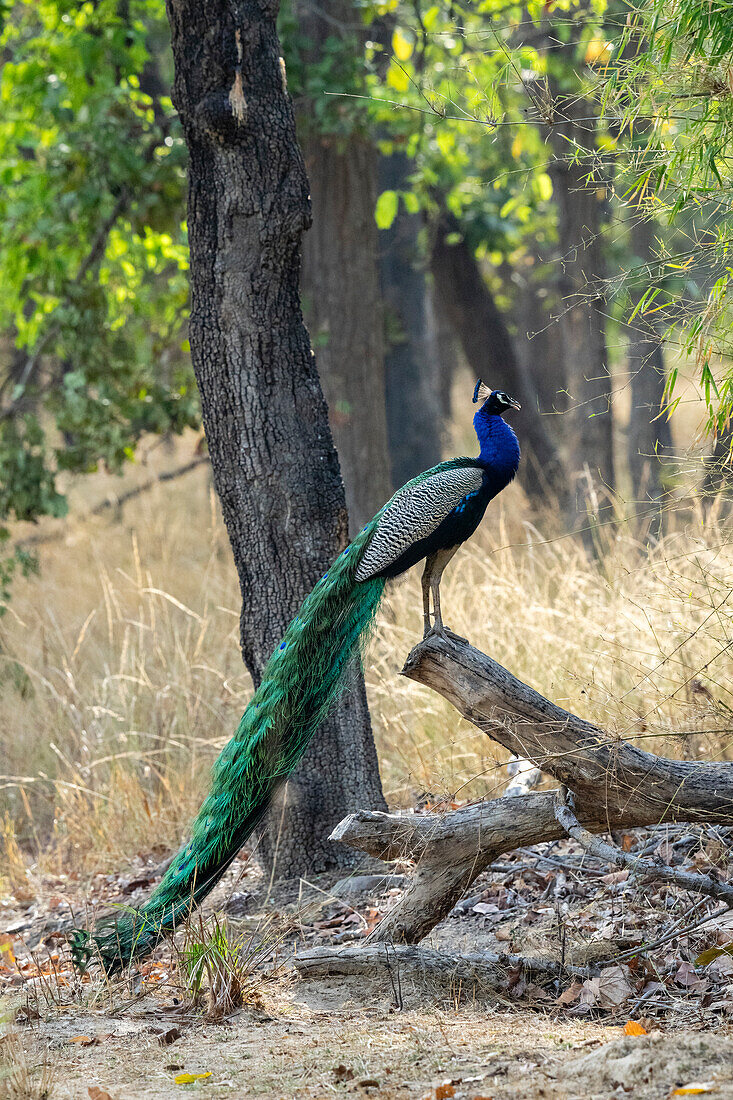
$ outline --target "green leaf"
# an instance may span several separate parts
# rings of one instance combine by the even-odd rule
[[[694,961],[694,967],[705,966],[721,956],[733,956],[733,944],[727,946],[710,948],[701,953]]]
[[[397,214],[399,201],[399,196],[397,192],[393,190],[388,190],[381,193],[377,201],[375,211],[375,220],[379,229],[385,230],[390,228]]]

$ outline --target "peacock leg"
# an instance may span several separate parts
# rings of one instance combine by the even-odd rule
[[[444,569],[457,551],[458,545],[438,552],[427,560],[423,581],[425,585],[425,576],[429,576],[429,585],[433,597],[434,623],[425,636],[437,636],[450,644],[461,643],[468,644],[466,639],[454,634],[445,628],[442,619],[440,603],[440,584]]]
[[[426,559],[425,567],[422,576],[423,615],[424,625],[424,631],[423,638],[427,637],[431,629],[430,606],[430,590],[431,570],[435,556],[432,555]]]

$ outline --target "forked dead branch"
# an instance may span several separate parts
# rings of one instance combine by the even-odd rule
[[[676,821],[733,824],[733,764],[674,760],[657,756],[619,739],[552,703],[472,646],[428,638],[413,649],[402,671],[405,675],[445,696],[467,720],[515,755],[528,758],[575,794],[577,822],[590,833]],[[381,859],[410,858],[417,864],[401,901],[370,934],[369,941],[416,944],[449,912],[479,874],[501,854],[522,846],[556,839],[567,835],[552,791],[489,801],[440,815],[406,815],[360,811],[342,820],[332,837]],[[686,886],[701,889],[713,883],[704,876],[687,876],[699,880]],[[728,901],[729,888],[712,886],[718,896]]]

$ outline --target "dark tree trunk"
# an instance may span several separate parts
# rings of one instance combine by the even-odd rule
[[[434,280],[426,284],[426,297],[425,306],[428,355],[431,363],[430,372],[436,380],[437,396],[443,433],[452,416],[452,386],[456,370],[464,361],[459,342],[447,315],[445,306],[436,292]]]
[[[730,495],[733,484],[733,467],[731,462],[733,443],[733,430],[729,427],[715,437],[714,444],[711,452],[704,460],[704,467],[705,473],[701,489],[703,498],[708,505],[714,504],[722,493]],[[725,500],[724,513],[729,513],[729,501]]]
[[[662,338],[654,323],[638,314],[628,325],[628,368],[630,384],[631,404],[628,437],[628,459],[634,497],[640,518],[651,535],[658,536],[661,532],[662,511],[660,506],[664,494],[663,475],[663,458],[671,453],[671,428],[667,417],[659,415],[663,406],[666,379]],[[632,227],[632,247],[642,269],[654,260],[654,223],[642,217]],[[632,306],[637,306],[645,289],[641,279],[639,292],[632,298]]]
[[[571,466],[576,479],[576,504],[578,513],[606,514],[615,485],[611,382],[605,336],[605,300],[603,296],[604,258],[601,234],[605,215],[605,188],[588,181],[589,165],[581,159],[576,161],[568,150],[592,146],[593,105],[580,97],[557,95],[554,106],[558,120],[549,130],[549,140],[555,154],[550,170],[558,212],[560,321],[574,430]]]
[[[427,312],[426,280],[419,247],[420,215],[407,213],[402,204],[390,228],[380,233],[380,267],[386,326],[385,387],[389,449],[393,484],[399,486],[438,462],[441,456],[442,400],[438,362],[431,356]],[[406,189],[409,185],[410,159],[398,151],[380,159],[379,191]]]
[[[329,410],[330,423],[344,478],[351,535],[355,534],[379,510],[392,493],[386,427],[382,301],[379,286],[377,230],[374,215],[377,193],[376,149],[357,134],[344,139],[315,134],[304,138],[306,163],[311,182],[314,224],[304,243],[304,267],[303,290],[308,321],[317,351],[320,376]]]
[[[314,226],[303,243],[303,292],[306,317],[318,354],[319,370],[344,481],[351,534],[355,534],[379,510],[391,494],[385,402],[383,315],[379,279],[378,231],[375,220],[378,152],[374,144],[355,129],[345,133],[343,117],[314,120],[313,102],[305,100],[301,116],[304,154],[311,187]],[[355,33],[362,19],[351,0],[295,0],[295,12],[305,45],[305,65],[324,68],[325,60],[333,62],[339,51],[353,64],[353,51],[360,49],[364,33]],[[338,90],[362,90],[339,85]]]
[[[256,684],[268,657],[303,598],[346,541],[346,512],[343,488],[315,364],[301,314],[298,289],[301,235],[310,223],[308,184],[295,133],[294,118],[281,66],[275,25],[276,5],[266,0],[247,0],[234,6],[225,0],[167,0],[176,72],[174,94],[189,148],[189,226],[192,296],[190,340],[214,478],[234,555],[242,593],[241,640],[243,656]],[[280,875],[291,875],[342,863],[337,846],[325,842],[331,826],[363,796],[370,804],[384,807],[362,678],[355,673],[333,717],[325,724],[287,789],[286,801],[274,810],[263,853]]]
[[[567,409],[567,377],[564,360],[562,335],[556,317],[558,310],[552,307],[556,299],[552,292],[554,266],[551,271],[546,263],[540,262],[529,267],[515,268],[512,277],[514,296],[513,316],[516,330],[516,351],[523,368],[530,376],[536,390],[540,412],[547,416],[564,413]],[[550,420],[546,424],[552,437],[553,424],[562,429],[562,422]]]
[[[516,420],[525,455],[519,469],[519,477],[527,493],[537,501],[547,496],[548,489],[563,498],[566,490],[564,472],[554,445],[546,429],[538,408],[537,394],[531,379],[517,358],[510,333],[478,266],[475,256],[460,232],[459,224],[451,214],[444,212],[434,228],[430,260],[436,291],[459,338],[465,355],[473,371],[493,388],[504,388],[522,403],[522,411]]]

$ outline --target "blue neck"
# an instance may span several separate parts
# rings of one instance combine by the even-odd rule
[[[514,477],[520,460],[520,450],[517,438],[513,430],[499,415],[487,412],[483,405],[474,416],[474,425],[480,446],[479,462],[491,473],[501,479],[506,478],[507,483]]]

